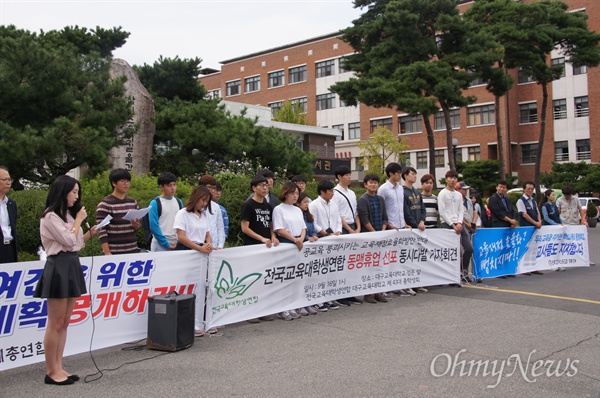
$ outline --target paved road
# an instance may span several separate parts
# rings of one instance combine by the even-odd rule
[[[434,397],[600,397],[600,266],[514,278],[488,280],[487,285],[459,288],[435,287],[428,293],[409,298],[396,298],[388,304],[364,304],[290,322],[278,321],[257,324],[241,323],[224,327],[220,336],[198,338],[191,348],[175,353],[165,353],[146,349],[130,350],[136,343],[92,352],[95,364],[105,371],[100,379],[87,383],[82,381],[67,387],[43,385],[44,363],[36,364],[0,373],[0,397],[50,397],[75,398],[100,396],[115,397],[192,397],[209,396],[232,397]],[[89,353],[66,358],[64,367],[83,376],[97,372]],[[591,260],[600,265],[600,227],[589,231]],[[480,368],[469,366],[469,361],[480,361]],[[542,368],[533,368],[541,360]],[[486,363],[488,374],[483,375]]]

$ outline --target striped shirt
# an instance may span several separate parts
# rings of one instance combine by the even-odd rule
[[[423,203],[426,209],[426,217],[425,224],[426,228],[436,228],[438,225],[438,204],[437,197],[434,193],[429,196],[422,194]]]
[[[114,254],[133,253],[138,251],[136,232],[131,223],[131,221],[122,219],[129,210],[134,210],[138,209],[138,204],[133,198],[127,197],[120,199],[111,194],[103,199],[98,205],[96,211],[96,222],[99,223],[109,214],[113,217],[109,224],[99,231],[100,244],[108,242],[110,252]]]

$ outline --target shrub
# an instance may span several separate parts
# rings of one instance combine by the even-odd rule
[[[589,201],[587,206],[586,213],[586,217],[589,218],[595,218],[598,214],[598,210],[596,205],[591,201]]]

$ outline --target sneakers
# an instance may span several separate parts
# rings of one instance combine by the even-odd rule
[[[364,303],[359,299],[355,297],[351,297],[346,300],[352,304],[357,305]]]
[[[392,293],[397,295],[401,297],[411,297],[411,295],[403,290],[395,290],[397,291],[393,291]]]
[[[249,323],[254,323],[252,324],[260,323],[260,320],[257,318],[253,318],[255,319],[250,319],[246,321]]]
[[[376,294],[375,293],[374,298],[376,301],[384,303],[389,302],[389,300],[386,296],[385,294]]]
[[[289,314],[293,319],[297,319],[301,317],[294,309],[288,311]]]
[[[327,312],[328,310],[328,305],[325,303],[321,303],[323,304],[317,304],[313,306],[314,309],[319,312]]]
[[[338,304],[334,301],[331,301],[326,303],[328,307],[328,309],[335,310],[336,310],[340,308]]]
[[[290,321],[294,319],[290,314],[288,311],[285,311],[281,312],[277,315],[278,317],[279,318],[286,321]]]
[[[317,311],[311,306],[307,306],[306,308],[305,306],[305,310],[306,310],[308,315],[316,315],[317,313]]]
[[[384,298],[388,300],[388,301],[393,299],[392,295],[387,293],[381,293],[381,296]],[[377,297],[376,298],[377,300]]]
[[[412,289],[410,288],[406,288],[408,289],[404,289],[404,293],[405,292],[412,296],[416,296],[417,293]]]
[[[335,301],[340,305],[347,306],[349,306],[353,303],[348,299],[339,299]]]
[[[376,303],[378,302],[375,298],[373,294],[369,294],[371,295],[365,295],[363,299],[364,299],[364,302],[371,303],[377,304]]]
[[[295,310],[295,312],[300,316],[307,316],[309,315],[308,311],[304,308],[300,308]]]
[[[418,293],[427,293],[428,291],[429,290],[423,287],[418,287],[414,290]]]
[[[566,268],[564,267],[559,267],[558,266],[557,271],[566,271]]]
[[[257,318],[261,321],[273,321],[275,318],[271,315],[266,315],[268,316],[264,316]]]

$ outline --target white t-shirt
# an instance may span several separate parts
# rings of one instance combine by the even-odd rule
[[[210,230],[210,225],[206,213],[203,213],[201,217],[194,213],[190,212],[189,213],[185,207],[180,209],[176,215],[173,228],[185,231],[187,238],[196,243],[205,243],[206,235]]]
[[[301,235],[303,229],[306,229],[306,225],[304,221],[302,210],[296,206],[282,203],[274,208],[273,213],[273,230],[284,229],[296,238]]]

